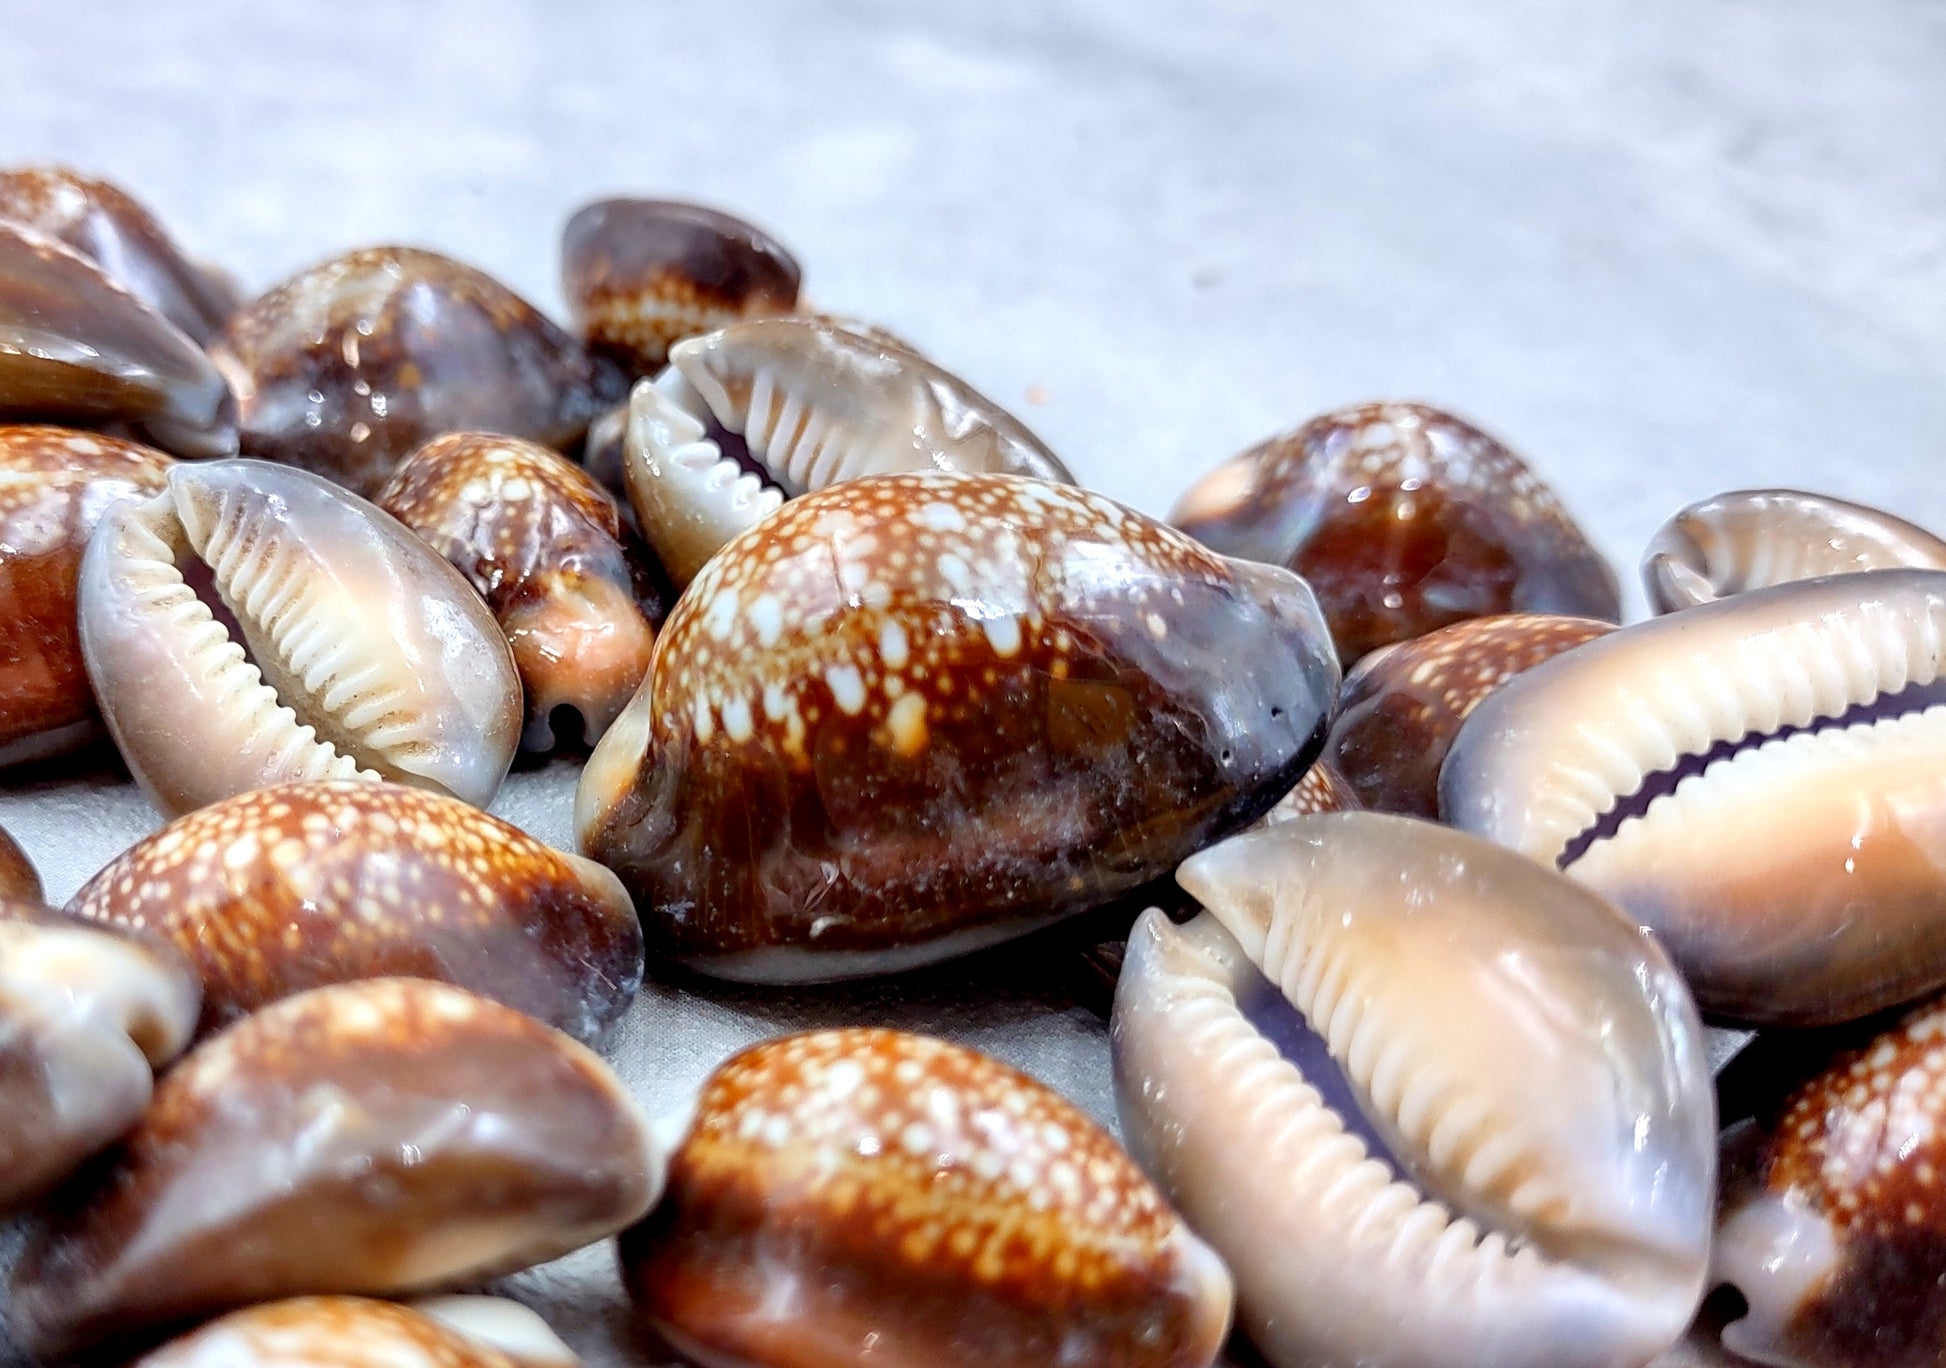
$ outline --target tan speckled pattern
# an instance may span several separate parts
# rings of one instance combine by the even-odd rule
[[[1752,1179],[1727,1193],[1717,1240],[1716,1275],[1733,1283],[1749,1304],[1748,1316],[1725,1330],[1725,1343],[1764,1362],[1815,1368],[1933,1368],[1946,1353],[1946,1308],[1938,1291],[1946,1277],[1946,1002],[1936,1000],[1913,1010],[1865,1044],[1840,1054],[1764,1121]]]
[[[220,1026],[281,997],[334,982],[402,974],[448,981],[526,1012],[587,1042],[601,1038],[626,1009],[642,978],[642,937],[632,905],[612,873],[588,860],[560,853],[466,803],[408,787],[381,783],[319,782],[253,791],[192,812],[142,841],[95,876],[67,906],[73,916],[164,936],[189,956],[205,986],[204,1031]]]
[[[493,1346],[466,1337],[409,1308],[389,1302],[349,1297],[308,1297],[275,1302],[236,1312],[171,1342],[137,1360],[133,1368],[514,1368],[514,1361]]]
[[[538,444],[490,434],[458,433],[436,438],[405,459],[374,500],[444,555],[484,597],[510,642],[525,696],[524,749],[542,751],[553,747],[552,713],[559,707],[573,708],[590,745],[605,732],[645,675],[655,636],[650,617],[662,612],[647,549],[622,523],[619,504],[585,472]]]
[[[881,972],[1002,938],[1160,875],[1211,834],[1253,821],[1307,764],[1336,674],[1308,591],[1289,572],[1228,562],[1163,526],[1090,491],[1020,477],[936,473],[851,480],[791,502],[711,560],[666,620],[648,682],[592,757],[576,799],[581,847],[621,873],[650,927],[651,947],[734,977],[782,978]]]
[[[788,1037],[747,1050],[717,1071],[704,1089],[695,1122],[672,1162],[670,1208],[627,1238],[624,1254],[632,1293],[646,1312],[710,1362],[773,1361],[762,1347],[791,1330],[765,1311],[764,1283],[798,1280],[819,1290],[792,1312],[806,1338],[829,1347],[850,1327],[866,1329],[887,1364],[1206,1364],[1229,1322],[1229,1280],[1112,1139],[1068,1103],[1015,1070],[946,1042],[889,1031],[845,1030]],[[790,1362],[849,1362],[828,1347]]]

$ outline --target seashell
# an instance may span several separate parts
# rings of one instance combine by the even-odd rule
[[[95,263],[106,275],[174,325],[199,346],[219,333],[238,302],[227,279],[187,257],[149,210],[113,183],[83,176],[66,167],[32,167],[0,171],[0,218],[24,225],[56,239]]]
[[[530,1310],[500,1298],[478,1297],[440,1299],[445,1301],[491,1303],[523,1318],[515,1323],[521,1332],[531,1334],[529,1322],[540,1327],[548,1357],[522,1358],[498,1342],[447,1323],[421,1308],[365,1298],[325,1296],[287,1299],[231,1313],[138,1359],[133,1368],[517,1368],[578,1368],[579,1360]],[[532,1347],[526,1339],[514,1347]]]
[[[15,223],[0,220],[0,423],[44,418],[83,425],[131,424],[156,445],[185,458],[233,455],[237,449],[236,404],[222,376],[193,340],[110,278],[92,262],[55,239]]]
[[[69,913],[95,923],[144,930],[169,940],[188,958],[204,985],[204,1034],[279,999],[331,983],[394,975],[445,981],[513,1007],[587,1043],[602,1040],[631,1003],[642,979],[642,934],[631,903],[612,873],[591,861],[554,851],[520,830],[457,800],[393,784],[344,781],[286,785],[243,794],[191,812],[133,846],[89,881],[66,907]]]
[[[723,977],[753,981],[814,981],[894,971],[998,942],[1161,877],[1193,849],[1255,820],[1297,780],[1319,747],[1338,672],[1309,590],[1287,571],[1226,561],[1166,528],[1093,492],[1012,476],[931,474],[849,481],[793,502],[724,548],[671,610],[644,686],[590,758],[576,800],[580,847],[615,870],[637,900],[653,954]]]
[[[486,600],[511,646],[526,700],[523,748],[537,752],[554,748],[559,723],[593,743],[607,729],[645,675],[657,621],[666,613],[659,567],[637,537],[623,527],[618,503],[587,474],[535,443],[486,434],[460,433],[437,438],[408,457],[376,496],[376,502],[444,555]]]
[[[1884,511],[1826,496],[1791,489],[1734,491],[1690,505],[1665,523],[1651,540],[1642,568],[1647,595],[1656,613],[1667,613],[1756,588],[1837,574],[1896,568],[1946,569],[1946,541]]]
[[[1715,1110],[1701,1026],[1689,995],[1651,937],[1574,882],[1483,841],[1401,816],[1339,812],[1236,837],[1186,860],[1177,877],[1210,911],[1180,928],[1152,909],[1133,932],[1112,1019],[1117,1096],[1131,1151],[1237,1275],[1239,1324],[1277,1368],[1354,1363],[1370,1368],[1641,1366],[1682,1335],[1703,1293],[1715,1170]]]
[[[28,1352],[49,1355],[258,1301],[308,1294],[393,1295],[476,1281],[556,1258],[640,1219],[660,1191],[662,1163],[645,1115],[598,1055],[520,1013],[444,984],[399,977],[330,986],[278,1002],[201,1044],[160,1080],[148,1111],[103,1164],[33,1231],[12,1283],[14,1332]]]
[[[1728,1180],[1714,1247],[1712,1277],[1739,1292],[1746,1310],[1722,1329],[1723,1344],[1741,1356],[1781,1368],[1933,1368],[1946,1353],[1946,1206],[1941,1200],[1937,1175],[1946,1168],[1946,1068],[1939,1043],[1946,1034],[1946,1001],[1936,1000],[1914,1009],[1853,1049],[1841,1052],[1758,1124],[1730,1132]]]
[[[503,1297],[472,1294],[453,1294],[416,1299],[409,1304],[412,1310],[473,1341],[490,1345],[512,1359],[521,1368],[581,1368],[581,1359],[537,1313],[521,1303]]]
[[[626,473],[625,440],[630,410],[626,403],[609,409],[594,419],[590,426],[581,457],[581,465],[598,484],[624,502],[622,506],[628,526],[634,527],[633,509],[627,506],[628,492]]]
[[[681,1353],[708,1368],[818,1368],[862,1362],[956,1368],[1197,1366],[1210,1365],[1228,1330],[1233,1288],[1221,1261],[1187,1229],[1110,1137],[1074,1107],[1032,1079],[974,1051],[898,1031],[850,1029],[813,1032],[760,1044],[731,1059],[707,1080],[690,1131],[672,1154],[667,1199],[647,1220],[621,1237],[622,1277],[639,1310]]]
[[[572,216],[564,229],[562,289],[577,329],[594,349],[611,355],[634,376],[654,375],[665,364],[671,343],[745,318],[793,312],[797,303],[802,271],[793,256],[768,233],[728,214],[692,203],[638,199],[611,199],[587,205]]]
[[[24,903],[38,905],[45,901],[44,889],[38,872],[31,860],[7,831],[0,829],[0,903]]]
[[[152,1066],[166,1063],[187,1046],[198,1012],[196,979],[173,951],[126,933],[97,928],[25,903],[0,902],[0,1212],[36,1196],[133,1124],[151,1098]]]
[[[177,465],[154,500],[121,503],[106,513],[83,561],[79,590],[81,645],[102,712],[129,767],[157,807],[170,817],[242,791],[300,779],[387,777],[484,805],[509,769],[519,733],[521,696],[512,656],[487,607],[451,566],[388,514],[313,474],[258,461]]]
[[[1614,625],[1593,619],[1535,614],[1512,614],[1470,619],[1370,652],[1347,674],[1325,751],[1360,799],[1356,806],[1434,819],[1438,814],[1438,780],[1441,766],[1467,716],[1491,691],[1541,662],[1614,629]]]
[[[0,427],[0,766],[37,760],[72,751],[100,734],[99,722],[82,655],[77,616],[77,583],[82,555],[103,512],[119,499],[154,493],[163,487],[171,460],[157,451],[104,435],[46,426]]]
[[[1612,633],[1526,672],[1489,696],[1465,722],[1441,772],[1441,807],[1448,821],[1568,871],[1657,933],[1706,1009],[1737,1021],[1810,1025],[1848,1020],[1946,986],[1946,926],[1935,913],[1946,886],[1946,698],[1938,681],[1946,645],[1946,573],[1898,570],[1798,582],[1750,592]]]
[[[1487,434],[1449,413],[1418,403],[1382,402],[1340,408],[1252,448],[1204,477],[1179,499],[1169,521],[1221,553],[1291,567],[1313,585],[1346,666],[1378,647],[1419,636],[1463,619],[1519,611],[1620,620],[1617,579],[1553,493],[1518,456]]]
[[[579,442],[593,416],[622,398],[626,380],[518,296],[485,273],[435,253],[405,247],[378,247],[346,253],[302,272],[250,304],[233,319],[211,353],[237,393],[244,453],[310,469],[369,497],[411,451],[443,432],[484,430],[527,438],[564,450]]]
[[[1274,826],[1299,817],[1326,812],[1359,810],[1363,804],[1342,773],[1322,757],[1304,773],[1297,784],[1260,819],[1258,827]]]
[[[638,524],[678,584],[686,584],[720,546],[789,499],[861,476],[918,471],[1013,474],[1072,484],[1072,476],[1038,438],[1004,409],[919,354],[887,340],[850,330],[829,319],[796,316],[739,323],[672,347],[670,370],[651,385],[638,384],[633,392],[626,444],[627,481]],[[731,437],[744,443],[753,470],[722,444]]]

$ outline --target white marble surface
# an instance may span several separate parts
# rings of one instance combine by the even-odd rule
[[[427,244],[475,262],[555,309],[558,227],[586,199],[620,191],[707,198],[768,224],[799,252],[819,304],[883,321],[1021,412],[1090,484],[1158,514],[1199,471],[1247,443],[1340,402],[1389,395],[1427,398],[1470,415],[1530,456],[1626,574],[1654,526],[1681,502],[1725,488],[1781,481],[1879,502],[1946,529],[1946,154],[1946,10],[1922,0],[1617,0],[1329,5],[1263,0],[995,0],[964,6],[776,0],[273,4],[128,5],[120,0],[69,0],[61,6],[10,6],[0,41],[0,163],[60,160],[120,181],[154,206],[185,242],[261,286],[340,248],[388,240]],[[674,1106],[724,1051],[808,1016],[933,1026],[1021,1061],[1106,1119],[1110,1105],[1098,1024],[1040,991],[949,979],[911,993],[838,995],[813,1003],[653,989],[624,1042],[626,1068],[657,1106]],[[132,793],[55,783],[0,793],[0,810],[63,896],[153,821]],[[556,1310],[570,1339],[599,1348],[620,1321],[599,1255]],[[544,836],[564,840],[571,775],[520,775],[501,806]]]

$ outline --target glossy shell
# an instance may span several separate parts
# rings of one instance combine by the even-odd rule
[[[182,457],[232,456],[237,450],[236,404],[223,378],[194,341],[110,278],[92,262],[50,236],[0,220],[0,422],[51,420],[83,426],[133,424],[154,444]]]
[[[653,375],[665,362],[672,343],[743,318],[791,312],[796,306],[802,273],[795,259],[771,235],[731,215],[696,204],[660,200],[614,199],[586,205],[567,222],[563,239],[562,289],[579,332],[593,347],[617,357],[635,376]]]
[[[656,620],[665,612],[659,570],[645,546],[623,524],[618,503],[587,474],[549,450],[517,439],[469,433],[436,438],[409,457],[376,496],[376,501],[446,557],[484,597],[510,643],[525,695],[524,749],[543,752],[556,745],[557,712],[569,710],[570,743],[578,734],[592,744],[614,720],[647,671]]]
[[[555,1258],[639,1219],[659,1191],[662,1165],[642,1112],[607,1066],[587,1049],[515,1011],[445,985],[414,979],[382,979],[324,988],[279,1002],[198,1046],[157,1084],[154,1101],[111,1159],[36,1227],[13,1279],[14,1331],[29,1352],[46,1355],[256,1301],[320,1293],[393,1294],[479,1280]]]
[[[140,937],[98,928],[25,904],[0,901],[0,1212],[36,1195],[133,1125],[151,1097],[152,1067],[169,1061],[187,1045],[199,1010],[196,983],[187,966],[171,950]]]
[[[1533,614],[1516,614],[1472,619],[1369,653],[1346,677],[1325,752],[1367,808],[1435,819],[1438,814],[1439,771],[1466,717],[1493,690],[1541,662],[1614,629],[1614,625],[1593,619]]]
[[[626,442],[627,482],[638,525],[678,583],[686,583],[718,548],[788,499],[862,476],[917,471],[1014,474],[1072,484],[1067,468],[1018,419],[947,371],[900,343],[816,315],[745,322],[681,342],[670,351],[671,370],[633,393]],[[747,462],[723,449],[731,437],[746,447]]]
[[[0,828],[0,901],[40,904],[44,901],[44,889],[38,872],[31,860],[8,832]]]
[[[1724,1344],[1742,1356],[1781,1368],[1934,1368],[1946,1354],[1946,1209],[1939,1183],[1946,1159],[1946,1002],[1936,1001],[1915,1009],[1860,1046],[1840,1053],[1755,1125],[1732,1133],[1733,1176],[1727,1184],[1715,1245],[1713,1277],[1740,1292],[1748,1310],[1722,1330]]]
[[[298,274],[250,304],[234,318],[211,352],[237,392],[244,454],[294,464],[370,495],[405,456],[434,436],[453,431],[493,431],[565,449],[580,439],[593,416],[622,397],[624,378],[589,357],[577,341],[484,272],[431,252],[403,247],[379,247],[346,253]]]
[[[1112,1024],[1118,1100],[1132,1152],[1237,1275],[1239,1324],[1277,1368],[1354,1363],[1372,1368],[1643,1365],[1683,1333],[1702,1295],[1714,1188],[1715,1111],[1699,1018],[1683,985],[1650,937],[1575,883],[1475,838],[1398,816],[1346,813],[1310,817],[1229,840],[1186,861],[1178,878],[1210,911],[1182,928],[1152,910],[1135,927]]]
[[[890,1031],[845,1029],[800,1035],[758,1045],[727,1062],[705,1085],[691,1130],[672,1156],[667,1199],[650,1219],[622,1237],[623,1278],[640,1311],[683,1353],[708,1368],[755,1364],[818,1368],[859,1363],[863,1344],[882,1368],[1131,1368],[1208,1366],[1228,1330],[1232,1284],[1220,1261],[1188,1230],[1107,1134],[1047,1088],[986,1056],[935,1040]]]
[[[248,793],[194,811],[138,843],[94,876],[67,906],[69,913],[101,924],[144,929],[175,943],[205,983],[203,1031],[219,1027],[280,998],[327,984],[394,975],[442,980],[507,1004],[587,1043],[601,1040],[631,1002],[642,978],[642,936],[631,904],[613,874],[591,861],[554,851],[512,826],[456,800],[399,785],[344,781],[289,785]]]
[[[153,215],[129,194],[107,181],[88,178],[62,167],[37,167],[0,171],[0,219],[14,221],[59,240],[91,260],[109,277],[169,321],[195,343],[205,344],[221,329],[237,303],[225,279],[187,257]]]
[[[1689,505],[1658,530],[1645,555],[1642,572],[1651,606],[1661,614],[1752,589],[1835,574],[1897,568],[1946,569],[1946,541],[1884,511],[1823,495],[1784,489],[1734,491]]]
[[[1451,414],[1423,404],[1387,402],[1338,409],[1239,455],[1198,482],[1178,502],[1169,521],[1223,554],[1289,566],[1313,585],[1346,665],[1374,649],[1469,618],[1516,611],[1620,619],[1617,579],[1549,488],[1513,453],[1490,436]]]
[[[300,779],[385,777],[485,804],[505,777],[518,739],[522,698],[511,654],[489,611],[459,573],[391,516],[315,475],[261,461],[177,465],[154,500],[119,504],[105,516],[83,562],[80,587],[81,644],[102,712],[131,770],[160,810],[171,816],[249,789]]]
[[[68,752],[100,733],[95,702],[85,670],[78,626],[78,575],[83,552],[104,511],[119,499],[157,492],[165,481],[170,458],[148,448],[102,435],[54,427],[0,427],[0,765],[36,760]]]
[[[715,974],[749,980],[816,980],[892,971],[995,942],[1155,879],[1209,840],[1254,821],[1298,779],[1318,748],[1338,672],[1309,591],[1289,572],[1228,562],[1153,521],[1088,491],[1015,477],[930,474],[851,481],[791,503],[715,557],[669,615],[646,684],[590,759],[576,802],[581,848],[616,870],[637,900],[654,954]]]
[[[372,1299],[348,1297],[304,1297],[269,1303],[232,1313],[137,1360],[133,1368],[518,1368],[527,1368],[537,1360],[508,1353],[508,1346],[471,1334],[417,1308]],[[579,1361],[541,1324],[541,1329],[557,1348],[543,1363],[572,1366]],[[526,1308],[494,1298],[448,1298],[454,1302],[492,1302],[539,1323]]]
[[[1946,707],[1936,688],[1946,656],[1946,573],[1907,570],[1838,576],[1757,590],[1613,633],[1530,670],[1485,699],[1463,725],[1440,778],[1445,818],[1566,871],[1611,898],[1661,938],[1707,1009],[1744,1021],[1807,1024],[1842,1021],[1915,998],[1946,983],[1946,927],[1936,913],[1946,888]]]

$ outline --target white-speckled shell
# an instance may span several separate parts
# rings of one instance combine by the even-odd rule
[[[1714,1178],[1715,1112],[1699,1019],[1685,989],[1653,941],[1607,904],[1565,879],[1481,841],[1412,820],[1367,812],[1312,816],[1229,840],[1187,860],[1178,878],[1211,911],[1181,928],[1153,909],[1135,927],[1112,1023],[1119,1101],[1132,1150],[1238,1275],[1240,1324],[1279,1368],[1354,1363],[1368,1367],[1634,1368],[1676,1341],[1702,1296]],[[1376,1156],[1239,1006],[1262,974],[1312,1024],[1351,1083],[1367,1120],[1407,1167],[1398,1173]]]
[[[488,802],[508,770],[520,732],[521,691],[509,647],[482,600],[451,566],[389,515],[314,474],[260,461],[175,466],[165,491],[147,503],[126,502],[109,510],[84,559],[79,589],[83,652],[106,721],[134,775],[169,816],[250,789],[300,779],[386,777],[479,803]],[[207,566],[215,591],[243,631],[237,642],[184,575],[197,564]]]

